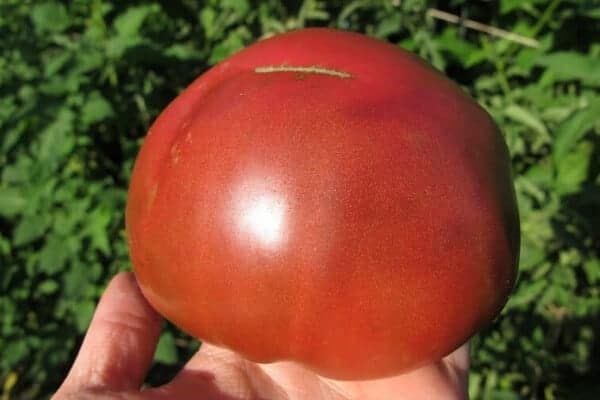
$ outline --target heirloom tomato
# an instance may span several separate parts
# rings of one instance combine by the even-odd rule
[[[294,360],[325,376],[341,379],[364,379],[391,376],[434,361],[454,350],[499,313],[514,284],[519,245],[519,223],[507,149],[501,133],[488,114],[455,84],[414,55],[397,47],[359,34],[327,29],[304,29],[265,39],[231,56],[199,77],[166,108],[150,128],[133,169],[126,214],[126,224],[134,271],[144,295],[163,316],[199,339],[232,349],[252,361]]]

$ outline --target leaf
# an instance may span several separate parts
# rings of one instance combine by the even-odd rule
[[[445,29],[442,35],[437,38],[437,42],[441,49],[449,52],[454,56],[467,68],[477,64],[486,58],[486,52],[473,45],[467,41],[462,39],[458,35],[458,31],[455,27],[450,27]]]
[[[583,265],[583,269],[585,273],[587,279],[587,283],[590,285],[597,284],[600,280],[600,259],[596,258],[586,261]]]
[[[526,245],[524,241],[521,247],[520,255],[519,260],[519,266],[522,271],[528,270],[534,267],[544,260],[546,255],[543,248],[541,248],[530,243]]]
[[[47,2],[35,5],[32,10],[31,15],[31,19],[37,32],[60,32],[66,29],[70,24],[70,19],[65,6],[62,4],[54,2]]]
[[[226,39],[222,41],[214,47],[212,51],[208,61],[210,64],[214,64],[222,60],[237,51],[244,47],[244,39],[247,33],[245,30],[239,30],[231,33]]]
[[[553,158],[555,163],[559,163],[560,161],[572,148],[594,125],[600,121],[600,99],[595,98],[593,102],[587,107],[578,111],[569,118],[561,123],[556,130],[556,137],[553,146]]]
[[[514,294],[509,300],[508,307],[512,308],[521,306],[532,302],[539,296],[544,292],[549,283],[544,280],[539,280],[535,282],[524,282],[524,284],[519,286],[517,291]]]
[[[166,56],[175,58],[179,60],[201,60],[203,55],[202,52],[195,48],[193,44],[174,44],[166,49],[164,53]]]
[[[62,67],[66,65],[71,59],[72,57],[71,53],[67,51],[64,51],[56,55],[54,55],[44,64],[44,76],[49,77],[53,76],[60,71]]]
[[[159,10],[159,6],[156,4],[151,4],[149,5],[145,5],[128,8],[125,12],[116,17],[113,23],[113,26],[116,32],[119,36],[130,37],[139,35],[139,31],[145,20],[150,14]]]
[[[70,74],[66,75],[54,75],[49,77],[41,83],[40,82],[39,88],[42,93],[56,97],[60,97],[66,94],[78,92],[82,82],[82,77],[75,74]]]
[[[330,17],[327,11],[326,11],[323,3],[319,1],[315,0],[304,0],[301,6],[297,18],[301,28],[304,26],[308,20],[326,20]]]
[[[599,19],[600,19],[600,7],[594,7],[596,8],[591,8],[589,9],[584,11],[583,14],[584,15],[590,18]]]
[[[553,164],[545,160],[531,166],[527,171],[524,176],[532,182],[540,186],[545,186],[550,185],[553,181],[554,175]]]
[[[48,222],[45,219],[38,216],[27,216],[22,219],[16,227],[14,231],[14,235],[13,239],[15,246],[21,246],[29,243],[41,237],[45,232],[48,226]]]
[[[175,364],[178,360],[178,355],[173,336],[170,332],[164,332],[160,337],[156,350],[154,357],[154,361],[170,365]]]
[[[218,26],[217,27],[216,21],[217,15],[214,8],[208,6],[203,8],[199,14],[199,19],[204,32],[207,39],[212,39],[218,35],[216,35]]]
[[[91,248],[99,251],[106,255],[110,255],[110,247],[108,233],[108,227],[111,221],[111,211],[107,209],[102,209],[98,208],[91,212],[87,229],[88,234],[91,238]]]
[[[91,278],[87,270],[88,269],[87,265],[84,266],[82,262],[77,260],[74,260],[65,271],[61,273],[63,292],[65,298],[76,299],[78,300],[84,296],[90,285]],[[81,248],[81,242],[75,238],[68,238],[65,244],[66,246],[70,247],[71,251],[79,251]]]
[[[95,308],[95,303],[91,301],[87,300],[78,304],[75,308],[75,323],[79,332],[81,333],[85,332],[88,327],[93,315]]]
[[[82,74],[102,68],[104,61],[104,55],[102,51],[97,48],[95,44],[91,43],[85,43],[77,50],[77,54],[75,56],[75,65],[72,72],[75,74]]]
[[[537,62],[538,65],[545,66],[547,69],[555,74],[557,78],[567,80],[580,80],[585,83],[593,85],[600,85],[600,59],[589,56],[579,53],[571,51],[572,52],[558,52],[540,56]]]
[[[532,129],[541,135],[545,137],[549,138],[549,135],[545,125],[540,119],[528,110],[518,105],[514,104],[510,104],[505,108],[504,113],[506,116]]]
[[[90,125],[105,120],[115,115],[114,110],[110,102],[97,91],[91,92],[81,110],[81,120],[86,125]]]
[[[56,292],[59,286],[57,282],[53,280],[48,279],[43,281],[38,285],[37,290],[40,293],[44,295],[52,294],[52,293]]]
[[[10,364],[14,364],[21,363],[29,356],[32,351],[27,341],[23,340],[18,340],[10,342],[10,346],[6,346],[7,349],[11,349],[8,351],[2,351],[2,361]]]
[[[515,59],[515,64],[525,73],[529,73],[532,67],[534,67],[541,53],[540,49],[524,48],[518,54]]]
[[[73,139],[73,129],[74,113],[68,108],[61,108],[56,117],[41,133],[37,155],[39,160],[44,163],[52,165],[60,160],[70,152],[74,144]]]
[[[130,49],[139,46],[143,45],[145,42],[144,38],[137,36],[115,36],[106,41],[106,53],[109,58],[116,60],[120,60],[125,53]]]
[[[380,38],[384,38],[390,35],[397,33],[401,29],[402,23],[401,14],[395,13],[383,19],[378,23],[375,31],[374,36]]]
[[[514,10],[523,10],[531,12],[535,10],[532,4],[540,3],[545,0],[530,0],[526,1],[520,0],[502,0],[500,4],[500,14],[506,14],[511,12]]]
[[[26,199],[18,189],[14,188],[4,188],[0,190],[0,216],[8,217],[12,217],[20,213],[24,208],[26,204]]]
[[[160,10],[159,4],[151,4],[127,8],[127,10],[114,19],[113,26],[116,34],[106,41],[106,53],[108,57],[119,61],[127,51],[138,46],[142,46],[149,41],[140,34],[140,30],[144,22],[151,14]]]
[[[578,191],[581,185],[586,179],[588,174],[588,170],[593,149],[593,145],[589,142],[583,142],[572,152],[561,158],[557,166],[557,176],[555,186],[556,191],[562,195],[570,194]]]
[[[232,10],[237,14],[241,16],[247,14],[250,8],[250,5],[247,0],[221,0],[220,3],[221,7]]]
[[[7,183],[22,183],[28,181],[30,178],[30,174],[33,164],[32,159],[26,156],[22,156],[17,159],[16,163],[3,167],[2,174],[2,180]]]
[[[48,238],[40,253],[40,270],[46,274],[51,275],[62,270],[68,257],[68,248],[65,246],[63,238],[57,235],[53,235]]]

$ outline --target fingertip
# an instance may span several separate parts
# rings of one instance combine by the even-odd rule
[[[144,296],[138,284],[135,275],[131,272],[127,271],[123,271],[118,273],[112,278],[107,287],[104,294],[100,300],[99,307],[104,302],[112,303],[107,307],[111,310],[116,309],[119,304],[125,304],[131,307],[138,312],[140,316],[149,320],[148,323],[162,322],[162,318],[154,308],[150,304]]]
[[[137,282],[134,274],[130,271],[121,271],[114,275],[111,279],[108,284],[107,288],[112,285],[125,285],[129,287],[133,286],[137,286]]]

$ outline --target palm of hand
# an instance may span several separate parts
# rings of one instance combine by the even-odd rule
[[[295,363],[283,362],[263,365],[250,362],[231,351],[204,344],[174,379],[165,385],[140,391],[140,386],[151,362],[161,327],[161,319],[145,301],[131,274],[121,274],[113,279],[100,303],[79,354],[69,374],[53,400],[81,399],[184,400],[191,399],[214,400],[292,400],[309,399],[313,400],[386,399],[467,399],[466,386],[468,366],[468,347],[464,346],[442,360],[409,373],[390,378],[370,381],[339,381],[323,378]]]

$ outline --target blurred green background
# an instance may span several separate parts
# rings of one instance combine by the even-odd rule
[[[64,378],[89,322],[97,300],[110,276],[130,267],[124,233],[124,207],[132,163],[150,123],[165,106],[198,75],[228,55],[262,37],[306,26],[328,26],[362,32],[412,50],[454,79],[492,114],[503,130],[511,152],[522,222],[523,239],[518,286],[501,316],[474,339],[470,392],[473,399],[600,399],[600,352],[598,347],[600,295],[600,2],[580,0],[423,1],[419,0],[291,1],[210,0],[206,1],[33,1],[0,0],[0,400],[47,398]],[[169,325],[163,334],[148,381],[155,385],[168,380],[198,345]],[[533,47],[467,28],[469,19],[537,40]],[[459,25],[442,21],[433,9],[443,10],[459,17]]]

